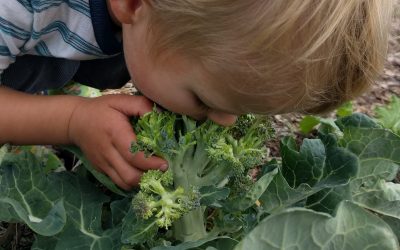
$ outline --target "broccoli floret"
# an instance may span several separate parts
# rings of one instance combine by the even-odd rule
[[[135,213],[144,219],[154,216],[157,218],[156,222],[159,227],[163,227],[167,229],[174,221],[178,219],[184,214],[196,207],[199,203],[199,196],[194,190],[191,192],[187,192],[181,187],[174,189],[173,185],[172,172],[168,171],[164,173],[157,170],[150,170],[142,176],[140,183],[140,191],[135,197],[132,202]]]
[[[250,115],[242,116],[234,127],[224,127],[209,121],[201,123],[187,117],[175,114],[167,111],[161,112],[155,110],[140,118],[134,125],[134,129],[137,135],[137,141],[132,143],[131,152],[143,151],[148,155],[157,155],[167,160],[170,168],[166,174],[151,171],[143,176],[140,185],[141,190],[134,200],[134,206],[137,211],[144,219],[153,216],[158,218],[158,225],[162,227],[168,227],[176,220],[174,229],[180,232],[174,232],[176,238],[186,241],[204,238],[207,234],[204,224],[204,214],[205,208],[198,206],[198,196],[195,190],[199,190],[203,187],[212,186],[222,188],[237,180],[243,185],[247,184],[249,170],[262,163],[267,153],[264,144],[269,135],[270,127],[266,120]]]

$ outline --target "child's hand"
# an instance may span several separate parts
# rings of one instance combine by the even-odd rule
[[[94,166],[94,167],[108,175],[117,185],[124,189],[129,190],[132,186],[137,185],[143,172],[149,169],[157,169],[166,170],[167,166],[167,162],[161,158],[155,157],[145,158],[143,153],[138,153],[134,155],[129,151],[131,143],[136,137],[129,121],[129,116],[140,116],[151,111],[153,107],[153,103],[146,98],[141,96],[117,95],[108,95],[97,98],[89,99],[82,102],[74,111],[70,119],[68,131],[70,140],[74,143],[79,146]]]

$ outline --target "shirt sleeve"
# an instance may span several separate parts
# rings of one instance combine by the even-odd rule
[[[11,54],[7,46],[3,45],[2,46],[0,42],[0,86],[2,83],[2,76],[3,72],[9,65],[15,61],[15,57]]]
[[[11,63],[15,62],[16,56],[21,54],[26,43],[31,37],[33,15],[23,6],[17,1],[0,1],[0,85],[1,83],[1,75],[4,70],[8,68]]]
[[[0,33],[0,84],[2,84],[2,77],[1,77],[3,72],[9,65],[15,61],[15,55],[11,53],[10,49],[9,48],[5,42],[2,33]]]

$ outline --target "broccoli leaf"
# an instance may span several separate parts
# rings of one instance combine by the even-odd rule
[[[190,241],[184,242],[178,245],[174,246],[161,246],[152,248],[151,250],[181,250],[196,249],[200,249],[197,247],[200,247],[213,241],[221,239],[230,239],[229,237],[225,236],[213,236],[215,237],[210,236],[212,237],[207,237],[200,240],[194,241]]]
[[[312,209],[316,211],[328,213],[332,214],[340,202],[344,200],[352,200],[352,196],[350,186],[346,185],[347,186],[342,186],[326,189],[321,190],[318,192],[308,197],[307,196],[305,207]]]
[[[285,139],[282,143],[282,172],[277,175],[260,199],[264,211],[271,213],[296,204],[302,206],[304,201],[306,206],[315,210],[332,213],[342,200],[351,200],[378,213],[384,208],[379,204],[383,202],[388,206],[385,210],[390,210],[391,206],[396,206],[398,201],[386,199],[382,190],[370,187],[380,180],[392,180],[398,171],[398,166],[400,155],[400,137],[382,128],[371,119],[361,114],[354,114],[338,120],[337,123],[343,132],[340,137],[333,129],[326,128],[318,135],[323,139],[305,140],[299,151],[293,139]],[[279,167],[277,163],[265,167],[265,172],[273,166]],[[361,196],[364,202],[369,201],[368,205],[361,203]],[[330,172],[335,174],[322,177]],[[390,215],[396,214],[397,208]],[[347,168],[352,169],[346,174]],[[389,212],[381,211],[384,215]],[[379,195],[380,202],[376,200]]]
[[[278,172],[278,168],[274,170],[267,173],[262,176],[244,192],[231,200],[228,200],[224,205],[224,209],[230,212],[239,211],[243,211],[255,204],[268,187],[275,176]]]
[[[336,110],[336,116],[339,117],[344,117],[352,115],[353,111],[353,107],[352,102],[347,102],[342,105]]]
[[[390,183],[392,182],[385,182],[384,180],[380,180],[374,185],[369,187],[365,186],[362,187],[354,193],[353,197],[354,201],[361,206],[373,211],[393,218],[400,219],[400,184]]]
[[[291,187],[286,180],[282,174],[280,170],[275,176],[271,183],[266,190],[259,199],[263,210],[268,213],[275,213],[280,211],[295,204],[309,196],[314,193],[318,191],[319,189],[316,190],[305,183],[301,184],[296,188]],[[276,163],[273,163],[264,167],[263,171],[269,171],[270,167],[274,167],[278,168]]]
[[[72,249],[78,246],[82,249],[120,249],[120,226],[104,231],[101,224],[103,204],[110,200],[91,183],[69,172],[45,173],[40,161],[35,155],[27,151],[23,151],[20,153],[10,153],[5,156],[0,167],[1,184],[0,191],[1,209],[8,208],[5,214],[15,216],[11,219],[18,221],[24,221],[33,230],[39,234],[31,249]],[[2,219],[3,211],[0,212]],[[62,202],[59,201],[62,196]]]
[[[349,152],[340,148],[330,147],[325,147],[321,140],[317,139],[305,139],[298,152],[293,138],[287,137],[281,141],[282,163],[282,173],[291,187],[297,187],[301,184],[308,184],[309,186],[324,187],[341,185],[348,183],[350,178],[356,175],[358,168],[358,160],[356,156]]]
[[[400,238],[400,220],[398,219],[396,219],[390,216],[381,216],[382,219],[391,227],[393,231],[396,235],[399,240]]]
[[[218,201],[222,200],[224,200],[229,196],[230,190],[230,189],[225,187],[223,188],[218,188],[214,186],[207,186],[199,188],[199,191],[201,195],[200,196],[200,204],[204,206],[220,207],[223,205]]]
[[[399,169],[400,155],[400,137],[381,127],[368,117],[361,114],[354,114],[354,115],[340,119],[336,122],[343,132],[343,136],[339,138],[338,145],[344,150],[348,150],[358,157],[359,171],[355,177],[349,184],[345,186],[322,190],[315,194],[307,198],[307,203],[306,207],[319,211],[332,213],[341,200],[351,200],[362,206],[379,213],[385,214],[387,213],[397,218],[398,214],[398,209],[392,209],[399,205],[399,200],[387,199],[383,190],[386,185],[385,180],[389,181],[394,179]]]
[[[285,207],[289,207],[303,200],[308,198],[310,205],[316,203],[320,203],[317,192],[330,192],[330,188],[346,185],[352,178],[356,176],[358,169],[358,160],[356,156],[350,152],[334,145],[324,145],[322,141],[318,139],[309,140],[309,139],[304,140],[303,144],[298,151],[297,146],[293,138],[288,137],[283,139],[281,143],[282,159],[282,165],[281,170],[261,197],[260,200],[264,211],[270,213],[279,211]],[[270,168],[279,165],[273,163],[264,167],[264,171],[269,171]],[[321,190],[328,189],[326,191]]]
[[[400,137],[387,130],[379,128],[368,128],[346,127],[344,130],[344,135],[340,142],[341,146],[347,149],[359,157],[360,165],[360,171],[358,174],[357,178],[363,181],[368,181],[366,180],[374,181],[378,178],[382,178],[386,180],[393,180],[398,170],[398,165],[400,162]]]
[[[7,221],[20,221],[25,223],[34,231],[40,234],[48,236],[54,235],[60,232],[63,228],[66,222],[66,214],[63,200],[52,190],[52,186],[56,183],[49,183],[47,178],[44,178],[44,168],[42,168],[40,163],[32,153],[27,152],[23,152],[19,154],[9,154],[5,155],[0,167],[1,182],[0,191],[0,220]]]
[[[256,250],[271,249],[305,249],[309,250],[318,249],[377,249],[381,250],[385,249],[392,250],[398,248],[398,242],[391,228],[380,218],[350,202],[341,202],[334,217],[327,214],[301,208],[293,208],[270,216],[265,219],[236,246],[235,250],[248,249]]]
[[[47,249],[72,249],[79,246],[83,249],[120,249],[120,243],[121,226],[106,230],[103,229],[101,224],[102,214],[102,208],[104,204],[109,198],[105,196],[90,183],[74,175],[66,173],[61,173],[53,177],[55,182],[61,187],[59,188],[53,187],[57,195],[63,196],[67,214],[67,223],[60,233],[50,238],[39,237],[35,246],[48,245],[42,242],[56,241],[55,248],[44,248]]]
[[[303,117],[299,124],[300,131],[305,134],[307,134],[311,132],[316,126],[320,124],[320,120],[319,117],[308,115]]]
[[[135,245],[136,244],[143,243],[154,238],[158,230],[158,226],[156,222],[157,219],[153,217],[146,220],[141,219],[135,214],[132,208],[130,208],[127,214],[124,218],[123,222],[121,239],[122,243]]]
[[[378,122],[382,124],[385,127],[391,130],[398,135],[400,135],[400,98],[395,96],[392,96],[391,102],[388,104],[382,107],[376,107],[375,112],[378,118],[377,117]]]
[[[83,153],[78,147],[74,146],[64,146],[65,149],[75,154],[83,164],[84,166],[96,179],[110,190],[119,195],[123,196],[127,196],[127,192],[121,189],[113,182],[111,180],[108,176],[96,170],[89,161]]]

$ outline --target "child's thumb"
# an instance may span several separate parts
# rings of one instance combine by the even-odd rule
[[[115,95],[113,96],[113,100],[111,103],[111,107],[118,110],[119,111],[128,116],[141,116],[147,113],[152,111],[154,104],[152,101],[147,98],[143,96],[136,96],[126,95],[120,94],[122,95]]]

